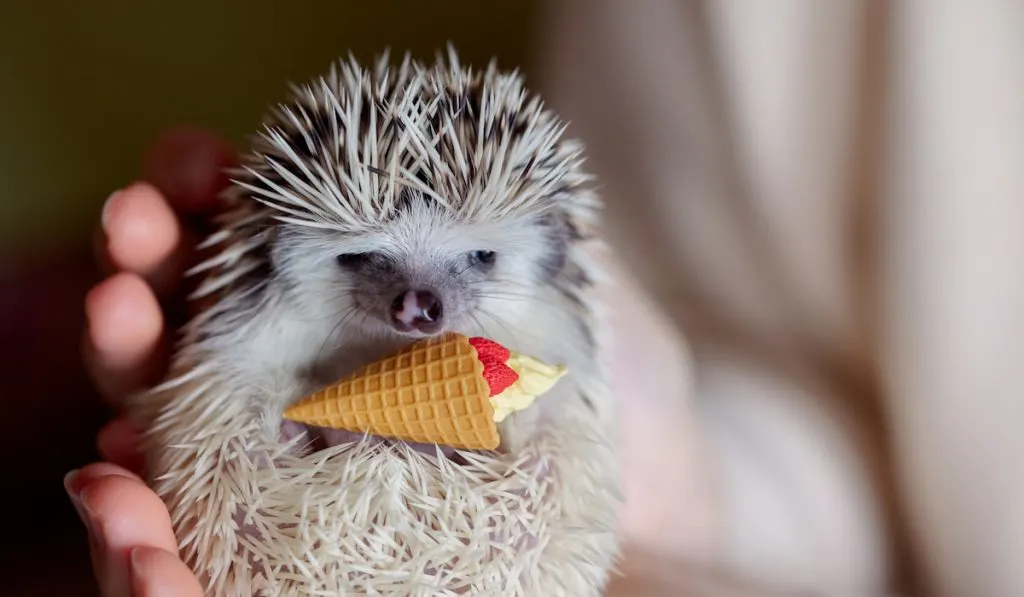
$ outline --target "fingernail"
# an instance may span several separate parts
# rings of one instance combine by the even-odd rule
[[[109,234],[110,221],[112,216],[112,207],[114,203],[120,195],[122,191],[118,190],[109,195],[104,204],[101,213],[101,225],[104,231]]]
[[[83,524],[84,524],[91,535],[96,535],[92,512],[82,499],[81,494],[84,488],[80,482],[79,469],[74,469],[66,474],[64,478],[64,487]]]
[[[138,586],[137,584],[142,580],[139,573],[140,569],[138,558],[139,559],[140,547],[135,547],[130,550],[129,557],[129,566],[130,584],[133,590]]]
[[[147,585],[152,584],[147,582],[144,565],[141,561],[143,548],[139,547],[135,547],[130,550],[128,569],[129,567],[128,582],[129,590],[131,595],[149,594],[153,593],[152,589],[147,590]],[[160,590],[156,594],[163,594]]]
[[[64,478],[64,487],[83,524],[86,528],[90,545],[90,551],[93,558],[99,557],[103,552],[105,545],[102,534],[97,531],[93,515],[81,497],[81,493],[84,488],[80,483],[79,474],[79,469],[74,469],[66,474]]]
[[[79,469],[73,469],[66,474],[63,481],[65,489],[73,505],[81,518],[83,523],[86,523],[84,508],[80,496],[81,487],[78,486],[78,481]]]

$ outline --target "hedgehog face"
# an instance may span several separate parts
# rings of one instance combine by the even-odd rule
[[[373,228],[355,234],[311,230],[307,227],[283,228],[278,246],[277,267],[304,313],[314,313],[318,321],[336,320],[341,335],[390,336],[420,338],[450,331],[474,333],[521,327],[540,291],[564,258],[564,242],[553,217],[534,214],[476,223],[455,217],[444,206],[417,196]]]
[[[584,169],[581,144],[563,136],[566,125],[525,89],[518,73],[500,73],[494,65],[482,72],[441,63],[429,68],[407,59],[395,69],[382,62],[370,71],[351,64],[303,87],[295,86],[289,100],[276,108],[233,176],[230,218],[217,240],[225,251],[204,266],[218,271],[201,295],[219,291],[273,309],[260,345],[267,347],[255,362],[276,362],[281,352],[291,353],[296,364],[319,366],[448,331],[487,336],[544,338],[548,333],[559,334],[564,318],[556,312],[561,301],[579,302],[573,288],[588,282],[566,253],[588,238],[598,204]],[[281,349],[282,337],[298,348]],[[231,313],[238,298],[220,308]],[[221,321],[244,324],[244,318],[232,317]]]

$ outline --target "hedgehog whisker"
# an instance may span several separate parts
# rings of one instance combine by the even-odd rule
[[[298,317],[292,316],[291,319],[298,322],[320,322],[334,319],[339,316],[337,312],[318,317]],[[337,293],[329,293],[323,296],[328,301],[338,301],[349,298],[353,295],[356,289],[347,289]],[[356,306],[351,304],[346,308],[346,313],[350,310],[356,309]]]
[[[468,286],[485,285],[491,286],[494,285],[505,285],[512,286],[529,291],[533,291],[534,287],[519,281],[513,279],[499,278],[483,280],[470,282]]]
[[[467,282],[467,286],[472,288],[481,287],[505,292],[507,291],[500,286],[511,286],[520,289],[524,289],[532,291],[534,288],[530,286],[513,280],[495,279],[486,279]],[[534,293],[530,292],[525,294],[531,295]]]
[[[356,313],[362,315],[355,327],[362,329],[366,321],[370,315],[367,311],[359,309],[360,310],[356,310]],[[385,335],[382,330],[377,330],[378,335],[383,339]]]
[[[473,266],[472,262],[465,267],[455,273],[455,277],[458,277],[473,267]],[[480,281],[483,282],[485,281]]]
[[[518,342],[519,337],[507,324],[501,317],[485,309],[478,309],[477,312],[488,317],[513,338]],[[531,339],[537,339],[536,336],[528,334]]]
[[[473,291],[473,297],[476,298],[491,299],[511,301],[527,301],[533,298],[531,295],[511,293],[489,292],[485,292]]]
[[[317,353],[316,361],[318,362],[322,358],[324,353],[327,349],[328,344],[335,335],[337,331],[343,327],[359,310],[355,305],[351,305],[339,319],[337,323],[331,328],[330,332],[326,335],[322,344]],[[337,345],[331,347],[336,349]]]
[[[367,317],[367,313],[362,309],[356,305],[353,305],[346,311],[347,315],[340,323],[339,328],[349,326],[354,321],[355,317],[361,314],[364,317],[354,327],[360,327]]]
[[[365,323],[370,317],[370,313],[362,309],[355,308],[348,318],[346,325],[358,330],[365,335]],[[368,335],[384,340],[384,334],[379,330],[375,329]],[[341,346],[340,337],[339,338],[339,343],[334,346],[336,348]],[[357,316],[360,316],[357,321]]]
[[[476,314],[471,312],[469,316],[474,322],[477,327],[477,332],[483,335],[486,335],[486,329],[480,321]]]
[[[474,296],[493,298],[497,297],[521,299],[526,300],[533,298],[535,295],[520,292],[496,290],[472,289]]]
[[[325,296],[330,299],[337,299],[348,298],[352,296],[356,293],[358,289],[352,287],[348,288],[344,288],[334,289],[334,291],[327,294]]]
[[[335,319],[339,316],[336,312],[321,316],[291,316],[288,318],[292,321],[302,323],[317,323]]]

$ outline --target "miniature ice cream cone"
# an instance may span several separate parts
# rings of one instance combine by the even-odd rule
[[[286,419],[310,425],[365,433],[417,443],[431,443],[463,449],[493,450],[501,444],[497,424],[511,413],[529,407],[536,397],[548,391],[566,372],[566,367],[549,365],[531,357],[514,352],[488,339],[449,334],[441,338],[418,342],[399,352],[369,365],[297,402],[284,412]]]

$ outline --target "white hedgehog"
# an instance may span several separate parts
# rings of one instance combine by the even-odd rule
[[[292,98],[275,110],[225,195],[229,209],[200,250],[214,252],[192,272],[204,277],[195,297],[203,309],[185,328],[168,380],[133,404],[144,428],[149,480],[169,507],[183,556],[212,595],[392,595],[599,596],[617,560],[616,517],[619,495],[614,406],[607,384],[594,296],[599,271],[590,261],[602,245],[596,234],[600,204],[583,169],[581,144],[563,137],[565,125],[525,88],[519,74],[499,72],[493,62],[484,73],[461,67],[453,49],[448,56],[427,67],[406,57],[396,70],[384,54],[369,71],[350,59],[304,87],[292,86]],[[369,437],[342,437],[320,430],[282,427],[282,409],[307,393],[418,338],[449,331],[489,337],[515,350],[569,366],[569,375],[533,406],[500,424],[504,444],[494,453],[440,451]]]

